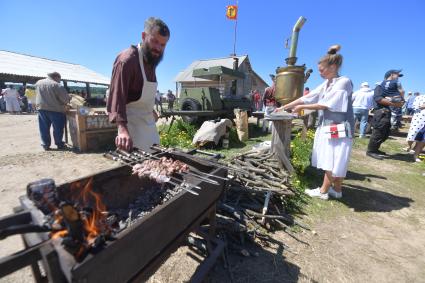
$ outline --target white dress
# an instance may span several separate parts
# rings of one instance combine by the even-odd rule
[[[325,136],[323,127],[319,125],[316,131],[315,136],[312,155],[312,166],[328,171],[331,171],[333,177],[345,177],[347,170],[352,147],[352,138],[337,138],[330,139]],[[349,107],[351,107],[351,96],[353,87],[350,79],[346,77],[333,78],[328,88],[327,86],[328,80],[327,80],[307,95],[301,98],[304,104],[319,104],[328,107],[328,110],[334,112],[347,112]],[[319,115],[323,115],[323,110],[319,110]]]
[[[6,104],[6,111],[9,112],[18,112],[21,110],[18,98],[19,94],[15,89],[6,88],[8,89],[3,90],[2,94],[4,95],[4,99]]]
[[[425,95],[420,95],[415,98],[413,105],[413,107],[415,111],[413,116],[411,122],[409,130],[407,137],[407,141],[415,141],[416,136],[421,129],[425,126],[425,109],[420,110],[419,107],[424,104],[425,104]]]

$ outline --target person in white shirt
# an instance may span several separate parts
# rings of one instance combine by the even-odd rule
[[[162,113],[162,97],[161,93],[157,89],[155,96],[155,103],[156,111],[157,111],[161,110]]]
[[[346,175],[352,147],[352,137],[354,134],[354,124],[352,102],[352,92],[353,86],[351,80],[347,77],[339,75],[339,70],[342,64],[343,58],[338,52],[341,48],[339,44],[330,47],[326,55],[321,58],[318,65],[319,74],[325,81],[307,95],[281,107],[276,109],[276,111],[287,110],[297,113],[304,109],[313,110],[318,110],[319,118],[318,126],[315,135],[311,165],[326,172],[321,186],[315,189],[305,191],[309,196],[327,200],[329,196],[337,199],[342,197],[342,183]],[[335,136],[334,131],[329,132],[330,128],[337,125],[344,126],[344,132],[340,137],[338,129]]]
[[[19,95],[18,91],[13,88],[11,85],[2,91],[6,105],[6,111],[12,114],[18,113],[21,111],[19,101]]]
[[[373,99],[374,91],[369,88],[368,82],[362,82],[359,90],[355,91],[352,96],[353,103],[353,107],[354,119],[360,121],[360,127],[359,138],[364,138],[368,121],[369,114],[369,110],[373,107]]]

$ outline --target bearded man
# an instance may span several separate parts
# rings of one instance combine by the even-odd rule
[[[154,109],[155,101],[155,96],[157,89],[156,68],[162,59],[165,48],[170,36],[170,32],[168,27],[161,19],[150,17],[145,22],[144,30],[142,33],[142,42],[137,46],[133,46],[120,52],[115,61],[113,67],[110,88],[110,92],[107,103],[107,110],[109,114],[109,119],[112,123],[116,123],[118,127],[118,134],[115,140],[116,147],[122,149],[129,151],[134,146],[145,151],[150,151],[150,147],[154,144],[159,144],[159,135],[156,127],[156,123],[158,116]]]

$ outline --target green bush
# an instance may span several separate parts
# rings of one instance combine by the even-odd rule
[[[165,147],[172,147],[189,148],[193,147],[192,142],[194,136],[197,130],[195,126],[192,125],[181,120],[176,120],[171,127],[170,129],[168,125],[160,126],[160,144]]]
[[[314,131],[308,130],[304,141],[301,137],[301,132],[299,132],[291,142],[291,161],[294,168],[298,174],[303,174],[305,170],[310,164],[310,158],[312,153],[312,149],[314,140]]]
[[[311,157],[314,139],[314,131],[308,129],[305,141],[301,137],[301,132],[298,132],[295,137],[291,142],[291,162],[296,172],[291,176],[291,185],[295,192],[295,196],[290,198],[283,198],[282,200],[285,204],[285,206],[290,213],[294,213],[301,212],[301,209],[306,200],[304,193],[305,189],[310,187],[312,180],[312,176],[305,174],[306,169],[310,166],[310,159]]]

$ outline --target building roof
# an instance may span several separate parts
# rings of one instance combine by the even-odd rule
[[[193,62],[184,70],[178,73],[174,80],[177,82],[191,82],[198,81],[196,82],[203,81],[211,81],[209,80],[200,78],[196,77],[197,78],[193,77],[193,70],[198,69],[210,69],[210,67],[219,66],[223,66],[227,68],[232,69],[233,68],[234,56],[229,57],[197,60]],[[248,55],[236,56],[239,59],[238,64],[238,68],[247,60],[249,71],[256,77],[260,80],[266,85],[269,85],[253,70],[249,60]]]
[[[232,69],[233,67],[233,61],[234,63],[233,57],[224,57],[226,58],[205,59],[201,60],[197,60],[193,62],[184,70],[177,75],[175,79],[176,82],[181,82],[202,81],[209,81],[209,80],[198,78],[193,77],[192,74],[194,69],[199,69],[203,68],[207,69],[214,66],[223,66]],[[239,60],[238,67],[248,58],[247,54],[242,56],[236,56]]]
[[[67,81],[108,85],[110,84],[110,79],[81,65],[54,60],[28,55],[8,51],[0,50],[0,80],[14,82],[26,82],[33,83],[38,80],[47,76],[47,74],[55,71],[61,74],[61,79]]]

